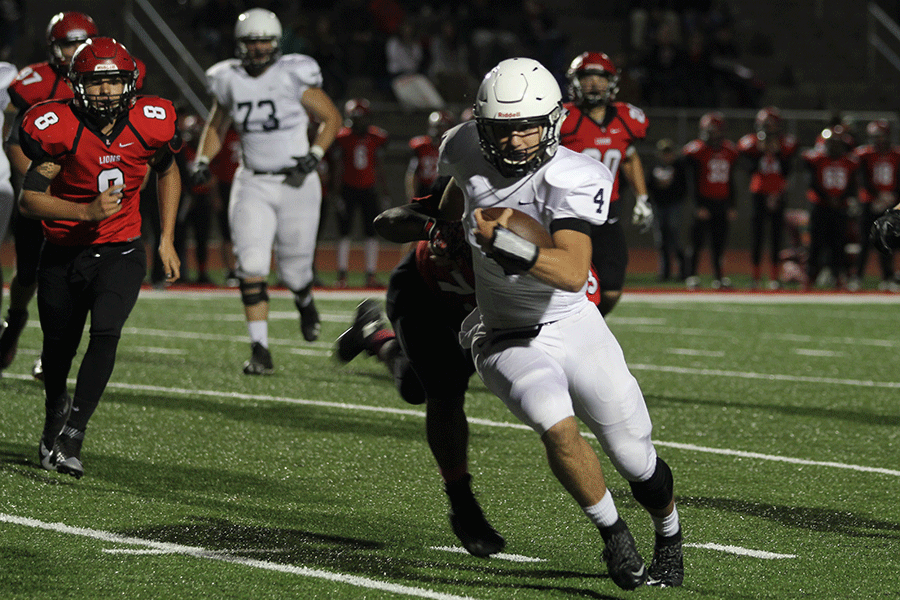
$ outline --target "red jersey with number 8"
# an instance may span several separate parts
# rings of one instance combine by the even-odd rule
[[[45,238],[58,245],[75,246],[130,241],[141,236],[140,189],[148,169],[148,162],[159,149],[171,143],[176,135],[176,112],[170,101],[155,96],[140,96],[127,113],[118,119],[110,135],[104,135],[72,109],[71,101],[49,101],[35,105],[25,114],[20,131],[20,140],[23,151],[34,162],[51,161],[63,167],[51,184],[50,191],[52,195],[72,202],[89,203],[109,187],[124,184],[121,211],[98,222],[51,220],[42,221]]]

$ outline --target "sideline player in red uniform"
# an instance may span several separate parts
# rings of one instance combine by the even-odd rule
[[[150,167],[157,175],[162,230],[159,249],[168,282],[178,279],[181,267],[172,241],[181,186],[180,175],[173,156],[181,147],[172,102],[155,96],[134,96],[139,75],[137,65],[123,45],[110,38],[94,37],[80,46],[72,59],[69,75],[76,98],[39,103],[25,114],[20,130],[20,143],[31,164],[24,180],[20,206],[23,216],[41,220],[45,239],[38,269],[38,306],[43,334],[43,356],[46,418],[38,449],[41,466],[80,478],[85,473],[80,454],[87,425],[101,398],[113,370],[118,342],[125,322],[136,301],[146,272],[146,257],[141,236],[139,191]],[[89,312],[91,316],[90,340],[80,365],[73,398],[69,395],[66,382]]]
[[[840,288],[844,279],[845,245],[847,237],[849,204],[857,189],[855,179],[859,164],[858,158],[852,153],[853,139],[840,124],[826,129],[820,134],[824,142],[824,149],[813,148],[802,155],[811,176],[807,197],[811,205],[810,218],[810,245],[805,289],[809,290],[816,284],[823,262],[823,254],[827,249],[829,266],[835,287]]]
[[[348,100],[344,107],[345,124],[338,132],[333,148],[336,156],[334,161],[333,190],[339,197],[337,215],[340,238],[337,253],[338,280],[337,287],[346,287],[349,267],[350,238],[353,216],[358,210],[362,213],[365,247],[366,287],[383,289],[384,285],[377,280],[375,275],[378,259],[378,241],[372,224],[380,209],[380,193],[388,197],[388,188],[382,169],[384,147],[388,139],[388,132],[371,124],[371,105],[364,97]]]
[[[859,225],[861,247],[856,268],[856,286],[865,275],[871,243],[868,233],[876,219],[889,209],[895,206],[900,198],[900,177],[897,172],[900,167],[900,148],[892,146],[890,142],[890,123],[885,120],[873,120],[866,126],[870,144],[857,147],[854,152],[860,162],[860,178],[859,199],[861,210]],[[880,253],[879,258],[883,281],[878,285],[881,291],[900,291],[900,287],[894,278],[894,256]]]
[[[619,221],[621,209],[619,200],[620,170],[633,187],[636,199],[632,220],[645,231],[651,226],[652,218],[641,160],[633,144],[645,137],[649,123],[643,111],[627,103],[614,101],[618,88],[619,72],[607,55],[595,52],[585,52],[574,59],[567,72],[571,101],[563,106],[569,112],[561,128],[561,144],[575,151],[583,153],[605,164],[615,177],[610,203],[610,217],[603,225],[592,226],[591,234],[593,251],[592,260],[600,280],[601,295],[600,312],[605,316],[613,309],[621,296],[628,259],[628,252],[623,229]]]
[[[58,99],[63,100],[73,98],[73,92],[68,82],[69,63],[76,49],[86,40],[99,34],[97,28],[90,16],[79,12],[62,12],[53,16],[47,26],[46,35],[49,60],[24,67],[9,88],[11,102],[18,112],[7,143],[8,151],[13,168],[14,187],[18,189],[31,162],[20,147],[18,132],[24,113],[32,106],[42,101]],[[14,212],[12,227],[16,251],[16,270],[10,283],[10,304],[6,319],[6,325],[0,338],[0,370],[7,368],[15,358],[19,338],[28,318],[27,308],[34,295],[37,283],[37,264],[43,237],[39,221],[20,217]],[[139,72],[136,88],[141,89],[145,71],[143,63],[135,58]],[[37,379],[42,375],[41,358],[35,362],[32,372]]]
[[[759,288],[762,268],[762,256],[767,222],[770,230],[770,268],[769,289],[779,289],[779,265],[786,198],[787,181],[797,149],[797,143],[795,137],[783,133],[781,113],[777,108],[770,106],[762,109],[756,114],[755,131],[744,136],[738,141],[738,150],[750,165],[750,190],[753,204],[752,227],[752,252],[753,274],[752,287]]]
[[[734,164],[738,157],[738,151],[734,143],[725,138],[725,120],[720,112],[712,112],[702,116],[699,124],[700,138],[687,143],[682,152],[692,168],[696,206],[691,235],[692,242],[689,253],[687,286],[693,290],[700,284],[697,275],[699,256],[708,230],[711,244],[711,260],[714,273],[713,287],[717,289],[731,287],[731,280],[724,276],[722,262],[728,234],[728,223],[736,218],[733,172]]]
[[[455,124],[451,113],[442,110],[429,113],[427,134],[414,137],[408,142],[412,154],[404,180],[407,199],[421,198],[431,194],[438,181],[438,166],[439,146],[442,135]]]

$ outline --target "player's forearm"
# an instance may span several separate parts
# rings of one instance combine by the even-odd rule
[[[639,155],[635,152],[622,166],[627,179],[634,189],[634,193],[638,196],[649,194],[642,165]]]
[[[89,204],[72,202],[53,196],[48,193],[25,189],[19,199],[19,210],[23,216],[34,219],[85,221],[91,220],[88,210]]]
[[[158,175],[158,207],[160,215],[161,232],[160,237],[160,243],[165,241],[171,244],[174,240],[174,233],[181,190],[181,179],[179,170],[173,162],[165,172]]]
[[[579,292],[586,282],[590,265],[590,244],[588,243],[586,249],[580,244],[567,245],[562,248],[541,248],[535,264],[527,273],[532,276],[547,284],[559,289],[572,292]],[[571,231],[572,235],[585,235]]]

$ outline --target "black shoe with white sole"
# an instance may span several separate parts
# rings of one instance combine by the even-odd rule
[[[636,547],[635,541],[624,520],[620,518],[613,526],[600,529],[605,542],[605,547],[602,557],[607,564],[610,577],[617,586],[624,590],[633,590],[644,584],[648,578],[648,573],[645,564]]]

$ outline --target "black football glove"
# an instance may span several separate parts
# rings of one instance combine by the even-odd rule
[[[192,187],[205,184],[211,177],[211,173],[208,161],[195,161],[190,167],[189,182]]]
[[[870,238],[877,249],[884,254],[891,255],[893,251],[900,247],[900,210],[892,209],[886,212],[874,222],[870,231]]]
[[[293,174],[305,176],[314,171],[319,163],[319,157],[312,153],[306,155],[301,157],[292,157],[297,161],[295,166],[291,170]]]

